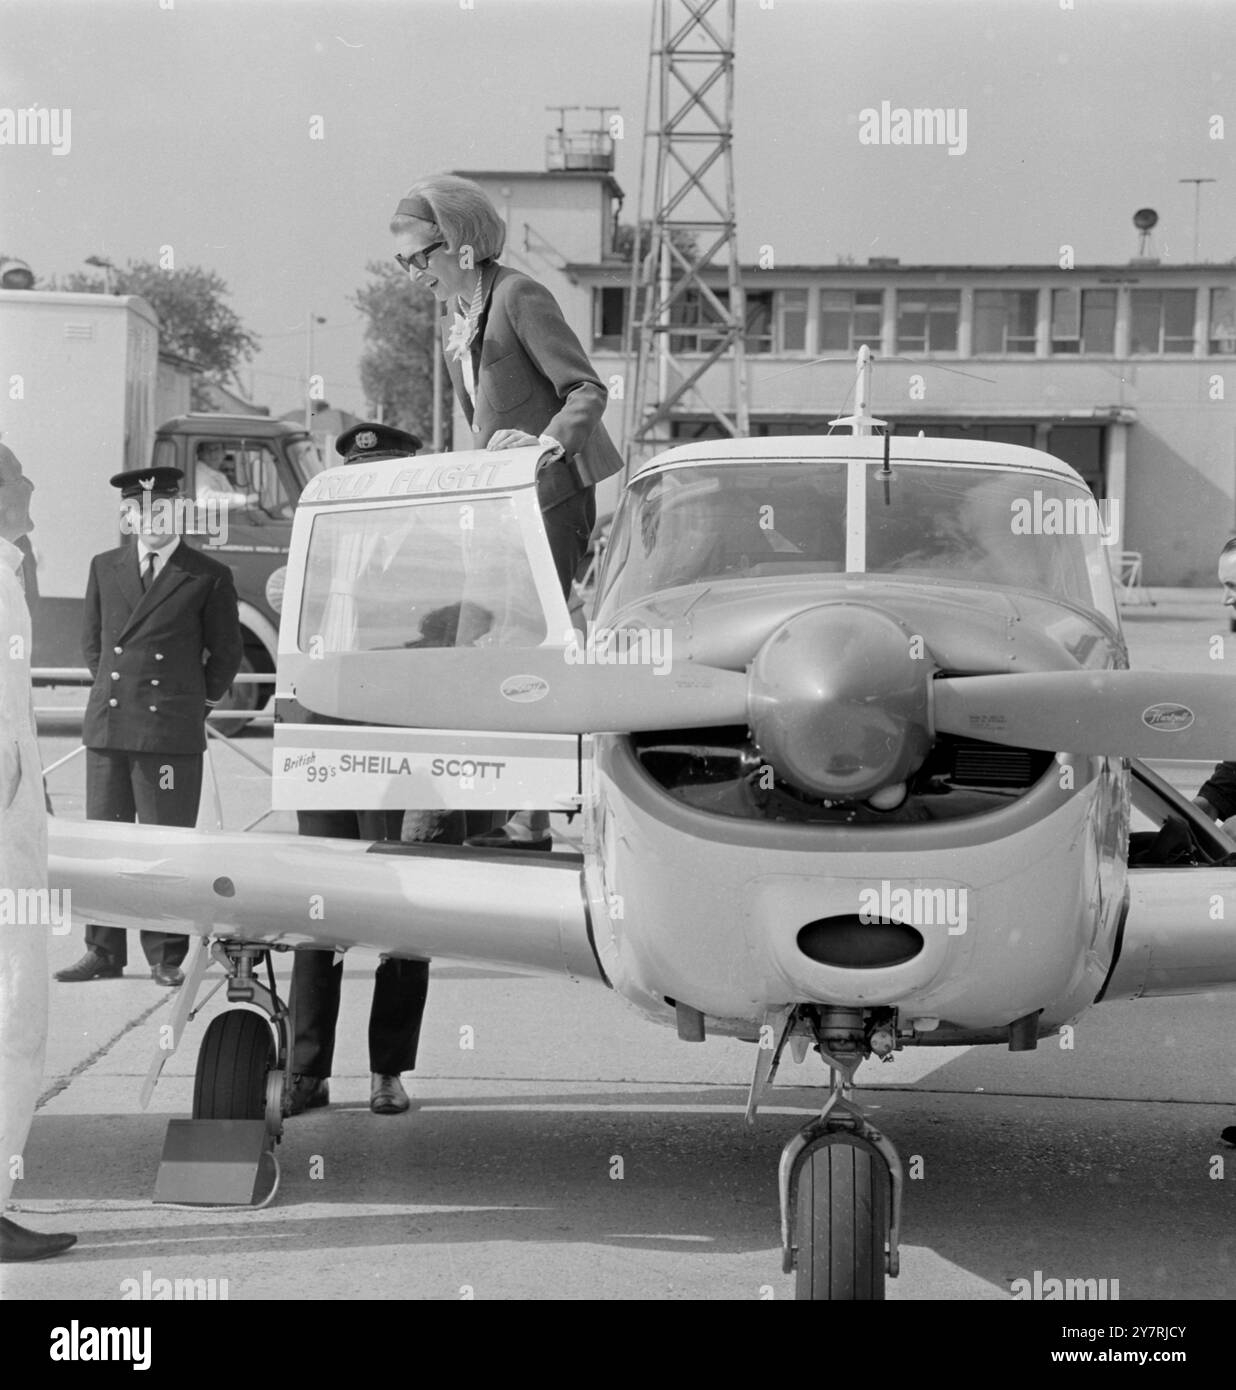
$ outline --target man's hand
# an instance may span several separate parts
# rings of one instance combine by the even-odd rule
[[[490,439],[486,446],[487,450],[499,450],[540,445],[541,441],[538,437],[517,429],[498,430]]]

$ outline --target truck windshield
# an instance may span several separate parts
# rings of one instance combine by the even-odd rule
[[[538,646],[546,637],[546,618],[524,550],[518,518],[511,498],[484,498],[464,504],[453,501],[322,512],[312,522],[297,640],[301,650],[331,653],[398,648],[485,646]]]
[[[772,461],[755,464],[708,464],[668,469],[634,481],[618,513],[607,563],[610,582],[602,603],[607,612],[672,586],[729,579],[860,573],[929,578],[956,583],[1005,586],[1065,599],[1115,617],[1100,508],[1087,489],[1065,478],[999,468],[894,461],[887,477],[877,461]],[[848,510],[850,469],[860,469],[863,515],[856,526]]]
[[[288,455],[302,487],[314,476],[323,470],[326,465],[315,443],[310,439],[295,439],[288,445]]]

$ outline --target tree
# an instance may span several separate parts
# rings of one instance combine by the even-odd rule
[[[636,229],[632,223],[620,223],[616,230],[614,240],[614,253],[629,263],[631,259]],[[699,253],[698,235],[684,228],[670,228],[670,242],[689,257],[694,259]],[[645,219],[639,225],[639,252],[641,259],[647,255],[651,243],[652,223]]]
[[[365,332],[366,346],[360,362],[360,378],[367,398],[378,408],[384,422],[413,432],[429,442],[432,430],[434,357],[440,352],[437,327],[439,314],[437,301],[398,267],[381,262],[368,262],[365,270],[374,279],[356,292],[353,302],[368,320]],[[448,375],[443,371],[443,416],[449,433],[451,390]]]
[[[113,271],[113,292],[140,296],[148,302],[158,315],[160,347],[192,360],[201,368],[202,375],[193,380],[192,403],[195,409],[210,409],[210,400],[204,389],[209,382],[240,385],[237,373],[240,363],[251,361],[260,344],[225,301],[229,292],[226,284],[215,272],[196,266],[167,271],[150,262],[131,262]],[[51,284],[52,289],[77,292],[105,292],[106,282],[94,273],[77,272]]]

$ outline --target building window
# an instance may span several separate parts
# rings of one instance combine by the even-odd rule
[[[819,335],[821,352],[838,351],[847,354],[855,352],[863,345],[878,351],[881,343],[883,293],[879,290],[859,291],[821,289],[819,301],[820,320]]]
[[[774,347],[773,332],[773,314],[774,296],[772,291],[747,291],[743,296],[745,303],[745,331],[744,340],[745,352],[753,354],[767,354],[772,352]],[[728,302],[728,293],[722,297],[724,302]]]
[[[909,290],[897,292],[897,351],[927,353],[956,352],[960,306],[960,292],[956,290]]]
[[[712,352],[725,338],[726,328],[716,308],[698,289],[689,289],[671,306],[671,325],[674,330],[670,338],[670,352],[675,355]],[[757,291],[744,294],[745,308],[744,343],[746,352],[753,354],[767,354],[773,352],[773,291]],[[712,293],[723,308],[728,308],[729,289],[713,289]]]
[[[593,328],[592,345],[594,349],[617,351],[622,349],[626,313],[627,287],[595,287],[593,291]]]
[[[1131,295],[1131,311],[1130,350],[1132,355],[1188,354],[1194,351],[1194,320],[1196,295],[1194,290],[1132,290]]]
[[[806,348],[806,331],[808,290],[804,289],[786,289],[774,292],[775,324],[775,351],[783,354],[804,352]]]
[[[1236,291],[1231,288],[1217,288],[1210,291],[1209,334],[1209,353],[1214,354],[1236,354]]]
[[[1115,347],[1116,290],[1112,289],[1070,289],[1054,289],[1052,301],[1051,349],[1054,354],[1113,354]]]
[[[714,348],[723,336],[722,322],[711,301],[705,298],[696,287],[684,291],[670,308],[670,323],[675,331],[670,336],[670,351],[673,355],[708,352]],[[712,291],[723,307],[728,302],[728,290]]]
[[[975,290],[974,306],[973,352],[977,354],[992,354],[1035,353],[1038,292],[1033,290],[986,290]]]

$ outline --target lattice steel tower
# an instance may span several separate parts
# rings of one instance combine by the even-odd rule
[[[669,444],[671,411],[686,408],[707,413],[730,436],[749,433],[743,334],[745,307],[737,252],[732,147],[735,0],[654,0],[653,26],[626,341],[629,389],[624,424],[628,467]],[[643,246],[645,174],[649,141],[656,140],[656,170],[647,244]],[[712,366],[725,358],[729,361],[728,393],[720,400],[715,375],[706,395],[702,380]],[[729,293],[719,295],[703,281],[703,270],[724,265]],[[657,111],[654,125],[651,96],[654,70],[658,76]]]

